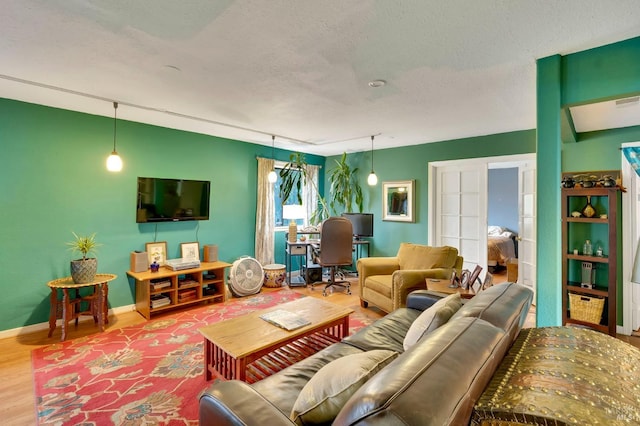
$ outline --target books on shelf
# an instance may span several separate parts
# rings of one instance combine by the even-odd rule
[[[217,288],[213,285],[208,285],[210,286],[205,286],[203,289],[203,295],[208,296],[210,296],[218,294]]]
[[[160,281],[152,282],[150,284],[152,290],[159,290],[165,288],[167,288],[171,286],[171,281],[169,280],[164,280]]]
[[[197,284],[199,282],[191,278],[185,278],[180,280],[179,281],[179,287],[184,287]]]
[[[164,294],[159,294],[155,295],[151,295],[150,302],[151,308],[157,308],[171,304],[171,300],[170,297]]]
[[[282,309],[278,309],[273,311],[262,314],[260,318],[279,327],[283,328],[289,331],[311,324],[311,322],[303,317],[297,314]]]
[[[184,290],[179,292],[178,295],[178,301],[179,303],[188,301],[193,300],[197,298],[197,293],[196,289],[190,289],[188,290]]]

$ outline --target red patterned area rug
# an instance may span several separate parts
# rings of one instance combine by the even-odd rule
[[[286,288],[276,292],[261,293],[255,296],[188,310],[133,326],[55,344],[32,351],[37,417],[39,424],[72,425],[198,425],[198,396],[209,384],[204,379],[203,337],[197,330],[202,326],[296,299],[304,296]],[[352,314],[350,318],[351,333],[372,321],[362,315]]]

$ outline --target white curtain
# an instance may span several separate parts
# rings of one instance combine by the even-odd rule
[[[306,208],[307,220],[307,225],[308,223],[309,219],[314,211],[318,206],[319,201],[317,192],[318,178],[320,166],[312,165],[306,165],[306,174],[307,178],[305,182],[304,195],[304,199],[303,201]]]
[[[256,213],[255,252],[255,258],[263,265],[274,263],[275,224],[274,184],[268,182],[268,175],[274,168],[274,159],[258,158],[257,206]]]

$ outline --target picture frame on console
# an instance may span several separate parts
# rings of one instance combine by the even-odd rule
[[[154,261],[161,266],[166,265],[167,255],[167,244],[166,240],[161,242],[150,242],[145,244],[146,251],[148,255],[149,264],[151,265]]]
[[[382,199],[383,203],[383,212],[382,221],[415,222],[414,213],[414,204],[415,206],[414,194],[415,180],[406,180],[404,181],[393,181],[383,182],[383,195]]]
[[[198,242],[190,242],[186,243],[181,243],[181,256],[183,259],[194,260],[200,260],[200,250]]]

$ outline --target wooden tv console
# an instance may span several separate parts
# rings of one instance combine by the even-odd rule
[[[215,261],[217,262],[201,262],[201,267],[175,271],[166,266],[161,267],[158,272],[143,271],[139,272],[127,271],[128,275],[135,279],[136,293],[136,310],[146,318],[150,319],[151,315],[171,309],[181,308],[204,302],[224,302],[226,297],[225,274],[225,269],[233,265],[225,262]],[[163,296],[168,297],[170,303],[152,308],[152,300]],[[153,301],[159,305],[167,302]]]

